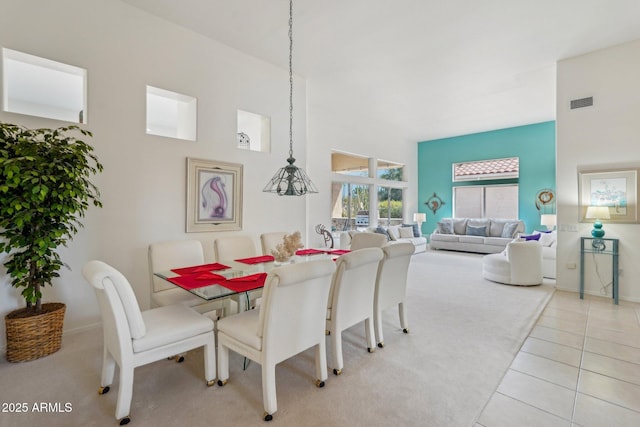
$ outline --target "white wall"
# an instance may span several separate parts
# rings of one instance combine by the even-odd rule
[[[589,236],[592,224],[578,222],[578,169],[587,169],[640,167],[640,78],[640,41],[636,41],[560,61],[557,68],[557,171],[558,223],[560,229],[576,226],[577,231],[560,231],[558,240],[557,271],[557,288],[575,291],[579,290],[579,254],[580,236]],[[620,280],[620,298],[640,302],[640,284],[637,279],[640,275],[640,224],[613,224],[603,221],[607,237],[620,238],[620,267],[623,271]],[[594,268],[593,260],[588,256],[585,292],[601,296],[601,285]],[[569,109],[570,100],[583,98],[593,96],[594,106],[573,110]],[[608,283],[611,271],[605,258],[598,262],[603,282]],[[568,269],[567,264],[576,264],[578,268]]]
[[[147,261],[147,244],[159,240],[193,238],[202,240],[210,257],[216,233],[185,233],[186,157],[192,157],[244,164],[244,226],[242,231],[224,234],[250,234],[257,237],[260,232],[297,229],[306,234],[306,198],[281,198],[261,191],[277,168],[284,166],[288,151],[288,72],[250,57],[114,0],[63,0],[59,1],[3,0],[0,15],[0,46],[40,56],[88,69],[88,124],[82,126],[95,134],[90,140],[106,170],[94,180],[102,192],[103,209],[91,208],[84,222],[85,226],[69,245],[60,251],[62,258],[70,267],[44,294],[46,301],[60,301],[68,304],[64,327],[68,331],[85,327],[100,321],[93,291],[81,276],[82,265],[90,259],[101,259],[122,271],[132,283],[141,306],[146,309],[149,298],[149,279]],[[145,100],[146,84],[198,97],[198,132],[196,143],[145,134]],[[272,145],[271,154],[237,149],[236,122],[238,109],[257,112],[272,117]],[[306,86],[304,80],[295,78],[295,155],[304,165],[306,137]],[[4,268],[0,267],[0,316],[23,305],[19,292],[9,286]],[[68,123],[0,112],[0,120],[35,127],[58,127]],[[4,322],[0,322],[0,349],[5,343]],[[321,196],[329,198],[328,185]]]
[[[386,110],[386,106],[376,105],[350,96],[349,88],[337,86],[332,80],[309,79],[307,87],[308,101],[308,144],[309,162],[308,171],[318,188],[329,189],[331,184],[331,148],[351,153],[405,164],[403,179],[410,183],[403,200],[405,222],[412,222],[413,213],[418,211],[417,188],[417,142],[400,138],[406,131],[390,120],[396,112]],[[313,233],[313,227],[319,223],[331,225],[331,191],[326,191],[309,198],[309,233]]]

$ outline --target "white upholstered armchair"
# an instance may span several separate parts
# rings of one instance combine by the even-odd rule
[[[528,286],[541,284],[543,280],[542,265],[542,247],[539,241],[533,240],[529,241],[523,240],[520,241],[516,240],[509,243],[504,252],[483,256],[483,277],[492,281],[506,284]]]

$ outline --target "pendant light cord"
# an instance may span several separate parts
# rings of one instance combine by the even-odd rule
[[[290,112],[289,129],[290,142],[289,157],[293,159],[293,139],[292,135],[293,121],[293,84],[292,61],[293,40],[293,36],[292,27],[293,27],[292,8],[293,0],[290,0],[289,21],[289,72],[290,94],[290,107],[289,114]]]

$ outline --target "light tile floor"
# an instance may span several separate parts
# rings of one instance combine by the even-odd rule
[[[622,301],[615,306],[610,298],[587,296],[581,301],[577,293],[556,291],[475,424],[475,427],[551,427],[555,426],[574,427],[595,427],[600,426],[633,427],[640,426],[640,304]]]

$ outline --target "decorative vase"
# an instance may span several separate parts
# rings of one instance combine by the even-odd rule
[[[40,314],[32,314],[25,308],[12,311],[5,316],[6,336],[6,357],[8,362],[24,362],[47,356],[59,350],[61,346],[64,315],[67,307],[62,303],[44,303]]]

